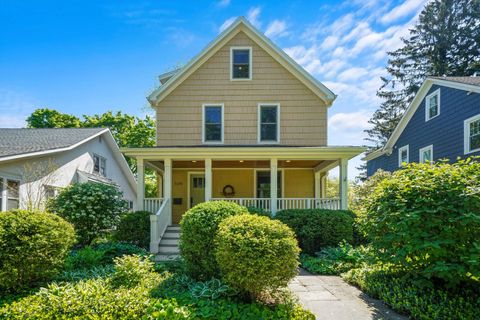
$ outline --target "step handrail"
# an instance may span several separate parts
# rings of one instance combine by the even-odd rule
[[[163,203],[158,210],[155,215],[150,215],[150,253],[158,253],[159,248],[158,247],[161,239],[165,232],[167,228],[171,223],[171,212],[170,199],[164,199]]]

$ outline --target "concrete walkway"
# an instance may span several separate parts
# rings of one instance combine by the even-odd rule
[[[297,296],[304,307],[314,313],[317,319],[326,320],[368,320],[375,319],[404,320],[409,318],[397,314],[380,301],[369,297],[358,289],[346,283],[339,276],[320,276],[312,275],[301,269],[301,273],[290,283],[289,287]]]

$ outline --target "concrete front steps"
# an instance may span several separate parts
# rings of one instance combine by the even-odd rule
[[[171,225],[167,227],[167,228],[159,244],[159,250],[155,257],[155,261],[165,261],[174,260],[179,257],[180,253],[179,249],[180,227],[179,225]]]

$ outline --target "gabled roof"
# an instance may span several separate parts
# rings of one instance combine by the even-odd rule
[[[10,158],[14,156],[24,156],[36,153],[66,149],[71,148],[78,144],[91,139],[109,130],[102,128],[74,128],[36,129],[14,128],[0,128],[0,161],[7,157]]]
[[[20,128],[0,128],[0,162],[13,161],[20,159],[44,156],[50,154],[54,154],[71,150],[99,136],[101,136],[109,147],[116,161],[120,167],[133,190],[136,192],[136,181],[130,168],[124,157],[120,152],[117,144],[108,128],[44,128],[40,129]]]
[[[431,87],[435,84],[436,85],[453,88],[470,92],[480,93],[480,77],[428,77],[419,89],[411,103],[407,108],[404,114],[392,134],[387,141],[384,147],[378,149],[370,153],[362,159],[367,161],[372,160],[384,154],[391,153],[395,144],[410,120],[413,116]]]
[[[282,50],[251,24],[243,17],[239,17],[213,41],[196,56],[190,62],[177,72],[162,85],[151,93],[147,98],[153,107],[161,101],[189,76],[211,57],[236,35],[240,32],[244,32],[259,46],[266,51],[278,62],[296,77],[329,106],[330,106],[337,96],[324,85],[305,70]]]

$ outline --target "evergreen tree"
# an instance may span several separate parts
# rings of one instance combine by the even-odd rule
[[[395,128],[410,102],[427,76],[469,76],[480,69],[480,0],[435,0],[428,3],[420,15],[417,23],[410,31],[409,38],[402,39],[404,46],[390,53],[387,68],[389,76],[382,78],[382,86],[376,93],[383,101],[369,122],[374,126],[366,131],[371,147],[374,148],[383,146]]]
[[[418,22],[410,31],[409,37],[402,39],[404,46],[390,53],[387,68],[388,77],[381,77],[382,84],[376,95],[384,100],[368,122],[373,125],[371,129],[365,130],[368,136],[366,140],[369,144],[369,151],[383,146],[390,136],[426,77],[431,76],[468,76],[480,71],[480,0],[433,0],[427,4],[419,16]],[[358,178],[363,181],[366,177],[366,164],[358,167],[362,172]]]

